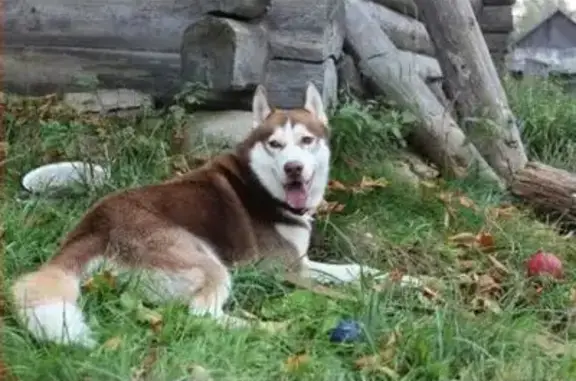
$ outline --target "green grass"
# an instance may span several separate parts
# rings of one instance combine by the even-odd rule
[[[533,218],[529,211],[518,209],[507,216],[495,217],[491,214],[509,200],[507,196],[475,185],[438,182],[435,187],[415,187],[395,178],[385,163],[397,158],[397,145],[393,131],[410,122],[402,113],[373,104],[364,106],[349,102],[332,117],[334,160],[332,177],[345,183],[357,182],[363,176],[388,178],[390,186],[361,193],[330,192],[326,199],[344,204],[344,211],[321,218],[317,223],[320,236],[312,250],[313,257],[329,260],[356,260],[390,271],[397,270],[425,278],[430,289],[441,295],[441,302],[424,298],[420,292],[391,285],[376,287],[370,282],[346,291],[355,297],[350,301],[336,300],[304,290],[296,290],[249,268],[236,272],[233,308],[241,308],[266,319],[292,321],[287,331],[267,334],[248,331],[225,331],[212,322],[189,316],[182,305],[149,306],[162,316],[161,330],[154,330],[123,304],[121,296],[130,289],[98,287],[83,296],[84,308],[101,344],[113,338],[119,346],[114,348],[104,345],[93,351],[35,343],[8,315],[4,329],[3,353],[12,373],[23,380],[188,380],[191,367],[198,365],[209,371],[215,380],[402,380],[409,381],[456,380],[533,381],[576,379],[576,363],[569,353],[574,334],[564,320],[576,274],[572,265],[576,263],[576,249],[573,242]],[[47,102],[17,102],[8,103],[6,119],[10,146],[10,158],[7,170],[7,197],[3,207],[5,250],[5,273],[8,286],[16,275],[32,270],[52,255],[63,233],[72,228],[89,204],[113,190],[167,179],[181,158],[171,152],[170,141],[175,121],[173,115],[120,119],[80,118],[56,106],[40,107]],[[98,158],[112,167],[113,179],[104,189],[86,190],[66,199],[23,198],[18,183],[23,172],[54,158],[82,159],[88,156]],[[564,282],[547,283],[540,294],[535,293],[535,282],[525,279],[523,261],[539,247],[556,253],[566,261],[567,278]],[[332,344],[328,339],[329,330],[341,318],[356,318],[364,324],[364,340],[354,344]],[[495,239],[494,252],[486,253],[476,249],[455,247],[448,239],[459,232],[489,232]],[[515,109],[536,128],[543,124],[517,93],[513,96]],[[478,289],[484,274],[499,283],[501,291],[486,293]],[[371,368],[358,369],[354,364],[360,358],[381,354],[381,360]],[[554,117],[568,135],[568,110],[559,106]],[[285,369],[286,360],[302,353],[307,360],[296,370]],[[528,148],[551,153],[555,151],[534,135]],[[453,194],[449,220],[446,206],[439,196]],[[460,204],[459,198],[464,195],[473,201],[478,210]],[[508,274],[498,270],[490,256],[506,266]],[[138,379],[138,370],[149,370],[148,374]],[[566,145],[575,140],[564,134]]]

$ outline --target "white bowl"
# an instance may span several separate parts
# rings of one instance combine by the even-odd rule
[[[102,186],[109,177],[109,172],[99,165],[77,161],[71,162],[61,162],[53,163],[38,167],[25,174],[22,179],[22,186],[31,193],[41,193],[56,190],[60,190],[80,185]]]

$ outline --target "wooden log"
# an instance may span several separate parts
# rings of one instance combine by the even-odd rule
[[[381,28],[389,37],[393,42],[397,48],[431,56],[434,56],[434,46],[424,25],[416,19],[412,18],[373,2],[367,1],[366,5],[371,11],[373,16],[378,22]]]
[[[489,6],[509,5],[514,5],[516,2],[516,0],[483,0],[483,4]]]
[[[332,106],[337,99],[338,79],[335,62],[330,58],[322,63],[315,63],[272,59],[268,63],[264,82],[271,105],[282,108],[288,108],[301,107],[304,101],[303,94],[307,81],[312,81],[320,92],[323,98],[324,104],[328,107]]]
[[[414,73],[424,79],[435,79],[442,78],[442,71],[438,62],[435,58],[425,55],[417,54],[412,52],[398,49],[399,59],[406,65],[402,68],[402,72],[398,75],[405,75]]]
[[[539,212],[555,215],[576,224],[576,174],[560,169],[555,168],[538,162],[529,162],[523,169],[517,172],[512,183],[510,185],[510,192],[532,206]]]
[[[449,111],[453,106],[448,98],[445,93],[443,87],[443,79],[436,79],[432,80],[426,82],[428,86],[432,92],[436,97],[441,104]]]
[[[342,0],[316,0],[312,3],[308,0],[272,0],[270,8],[266,16],[266,22],[270,32],[270,49],[272,58],[280,58],[321,63],[330,57],[337,59],[341,56],[344,39],[344,9]]]
[[[338,88],[350,92],[358,97],[362,97],[366,95],[366,89],[361,75],[356,65],[356,63],[353,57],[347,54],[343,54],[337,65]]]
[[[73,2],[69,0],[4,0],[3,5],[3,35],[5,43],[9,45],[36,46],[115,49],[172,52],[178,52],[182,33],[187,26],[201,15],[200,10],[187,6],[179,6],[172,0],[137,1],[129,0],[97,0]]]
[[[424,151],[441,169],[444,175],[460,177],[477,174],[488,181],[500,184],[500,180],[480,155],[474,146],[466,143],[466,138],[447,110],[440,103],[421,77],[415,73],[407,73],[402,69],[406,66],[401,54],[371,15],[369,8],[360,0],[346,0],[346,32],[348,44],[358,58],[360,71],[377,86],[379,90],[409,110],[421,120],[422,126],[413,130],[413,135],[421,144]]]
[[[240,91],[256,87],[262,81],[268,56],[268,41],[265,28],[261,25],[208,15],[192,24],[186,29],[182,38],[181,59],[182,80],[190,82],[203,84],[213,92]]]
[[[414,18],[419,19],[419,12],[417,7],[413,0],[371,0],[376,3],[403,14]]]
[[[513,31],[514,25],[512,6],[508,5],[504,5],[502,6],[483,6],[481,15],[478,18],[482,31],[486,33],[508,33]]]
[[[130,88],[159,97],[169,98],[177,92],[180,81],[180,56],[175,53],[166,53],[100,49],[29,47],[28,48],[8,46],[3,50],[3,65],[4,91],[28,95],[42,95],[53,93],[84,91],[92,91],[97,87],[114,89],[119,88]]]
[[[210,14],[248,20],[259,17],[265,14],[267,9],[270,5],[270,0],[204,0],[186,0],[187,10],[194,10],[195,13]]]
[[[474,15],[470,3],[466,1],[448,3],[442,0],[415,0],[419,5],[429,33],[436,46],[437,56],[444,73],[450,98],[454,100],[457,113],[461,116],[468,136],[497,174],[509,181],[515,172],[524,167],[528,160],[515,122],[515,118],[509,107],[506,94],[502,86],[482,33]]]

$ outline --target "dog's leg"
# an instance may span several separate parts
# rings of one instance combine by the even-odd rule
[[[381,271],[374,268],[353,263],[354,264],[331,264],[320,262],[310,260],[306,258],[303,262],[303,268],[304,275],[322,283],[347,283],[359,280],[363,275],[368,276],[374,276],[382,273]]]
[[[250,325],[248,321],[228,315],[224,311],[223,307],[230,297],[232,283],[231,276],[227,268],[219,259],[215,252],[201,240],[186,232],[176,231],[163,231],[160,237],[164,242],[172,243],[166,247],[162,257],[157,259],[161,268],[150,271],[150,282],[146,285],[148,297],[150,301],[178,300],[187,303],[191,314],[196,316],[209,317],[224,325],[231,327],[242,327]]]

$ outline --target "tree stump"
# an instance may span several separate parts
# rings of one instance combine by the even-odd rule
[[[261,25],[207,15],[191,25],[185,30],[182,40],[181,55],[182,80],[194,83],[200,83],[217,92],[240,91],[254,88],[262,81],[268,56],[268,42],[266,29]]]

